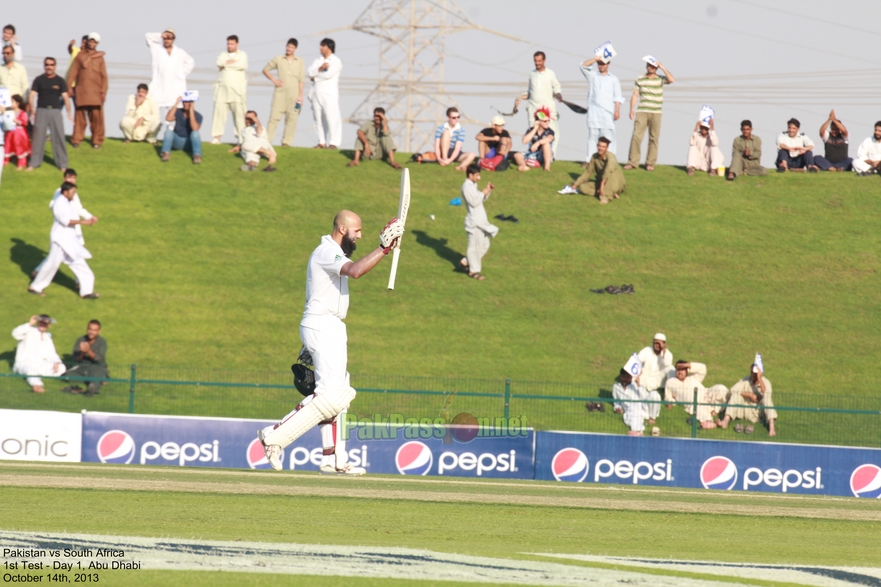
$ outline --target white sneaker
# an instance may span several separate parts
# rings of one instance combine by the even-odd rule
[[[568,185],[563,188],[563,189],[558,191],[557,193],[561,195],[565,195],[576,194],[579,192],[577,190],[572,188],[572,187]]]
[[[349,464],[344,465],[341,469],[328,464],[320,466],[319,472],[322,474],[329,474],[351,476],[360,476],[366,474],[366,469],[361,467],[355,467]]]
[[[219,145],[221,144],[221,140],[217,138],[214,138],[211,142],[212,145]]]
[[[265,454],[265,456],[274,470],[279,471],[283,470],[283,464],[281,458],[282,451],[280,446],[276,445],[267,445],[264,440],[264,432],[262,428],[258,430],[257,436],[263,445]]]

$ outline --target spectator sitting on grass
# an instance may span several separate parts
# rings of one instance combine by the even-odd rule
[[[474,153],[464,151],[465,132],[460,123],[460,114],[457,108],[451,107],[446,110],[447,121],[436,128],[434,151],[426,153],[414,155],[415,160],[420,163],[436,162],[442,166],[447,166],[454,162],[460,163],[455,169],[459,171],[465,171],[469,164],[478,156]]]
[[[608,151],[610,140],[605,137],[599,137],[597,149],[592,155],[585,171],[571,186],[566,186],[557,193],[563,195],[581,193],[585,195],[598,197],[600,204],[606,204],[610,201],[610,197],[616,199],[623,193],[626,187],[625,178],[614,154]],[[591,180],[595,175],[595,180]]]
[[[825,147],[825,156],[814,156],[814,162],[817,167],[825,171],[851,171],[853,159],[848,156],[848,131],[841,121],[836,118],[833,109],[825,123],[821,126],[820,135]]]
[[[65,373],[69,376],[103,378],[108,378],[109,374],[106,360],[107,344],[105,339],[100,336],[101,325],[98,320],[93,319],[88,324],[87,333],[77,339],[73,347],[73,356],[75,364]],[[73,393],[83,393],[82,387],[78,383],[83,383],[87,386],[84,395],[89,396],[95,395],[100,389],[102,382],[96,381],[79,382],[61,390]]]
[[[545,171],[549,171],[553,160],[553,149],[552,145],[555,139],[554,131],[550,127],[551,116],[548,108],[544,106],[536,112],[533,127],[523,136],[522,143],[529,146],[525,154],[517,152],[513,154],[514,161],[518,166],[519,171],[528,171],[530,167],[542,167]]]
[[[718,168],[724,167],[724,157],[718,146],[719,141],[714,129],[714,118],[710,118],[709,123],[702,121],[697,122],[690,143],[687,159],[687,175],[692,176],[695,170],[708,172],[712,176]]]
[[[137,85],[136,94],[130,95],[128,99],[124,116],[119,125],[125,137],[124,143],[145,141],[152,145],[156,143],[160,122],[159,111],[152,97],[148,95],[149,88],[145,82]]]
[[[710,404],[724,404],[727,398],[728,390],[724,385],[715,385],[708,389],[702,383],[707,373],[706,365],[702,363],[679,360],[675,366],[675,377],[667,380],[665,386],[664,401],[681,403],[687,414],[694,416],[694,392],[697,391],[697,419],[702,429],[714,429],[718,425],[713,421],[716,414],[715,409]],[[673,404],[668,402],[667,407],[672,408]]]
[[[498,169],[500,164],[507,159],[512,147],[512,140],[508,131],[504,129],[505,123],[505,119],[501,116],[494,116],[491,122],[491,126],[480,131],[476,137],[480,161],[480,165],[482,169],[503,171],[505,169]]]
[[[853,169],[858,175],[865,176],[878,173],[881,162],[881,121],[876,121],[874,128],[874,132],[873,136],[868,138],[863,141],[858,150],[857,158],[853,162]]]
[[[782,173],[788,170],[797,171],[808,171],[815,172],[819,169],[814,163],[813,149],[815,144],[800,130],[800,122],[792,117],[787,123],[788,129],[777,137],[778,156],[776,161],[777,171]]]
[[[640,382],[640,376],[634,377],[626,370],[622,368],[619,375],[619,382],[614,384],[612,393],[615,401],[615,412],[623,415],[623,421],[630,429],[628,436],[642,436],[645,429],[645,420],[649,419],[649,424],[654,424],[656,419],[650,418],[649,411],[650,407],[660,405],[659,403],[653,404],[643,403],[648,400],[654,400],[660,403],[660,395],[656,392],[649,393]]]
[[[12,337],[18,342],[13,369],[14,373],[28,376],[27,381],[35,393],[44,393],[45,389],[39,376],[58,376],[63,375],[66,369],[55,349],[52,337],[48,330],[56,320],[45,314],[31,316],[29,322],[16,327],[12,332]]]
[[[161,155],[161,161],[166,162],[170,160],[170,151],[175,150],[191,150],[193,164],[202,164],[202,151],[201,138],[199,132],[203,117],[195,110],[193,101],[182,102],[182,98],[178,97],[174,105],[169,111],[166,117],[166,122],[175,124],[173,130],[167,131],[164,136]]]
[[[276,161],[276,153],[269,141],[267,132],[260,122],[255,110],[248,110],[245,115],[245,127],[242,133],[242,143],[229,150],[229,152],[240,152],[246,163],[241,166],[241,171],[255,171],[262,155],[267,158],[268,164],[262,171],[269,172],[277,171],[274,165]]]
[[[365,122],[358,130],[354,150],[354,158],[346,167],[354,167],[359,165],[362,157],[366,160],[381,160],[387,157],[390,166],[397,170],[402,168],[394,159],[396,147],[390,131],[384,108],[378,107],[374,109],[372,121]]]
[[[734,139],[732,150],[732,158],[727,177],[729,181],[734,180],[739,175],[766,176],[768,171],[761,165],[761,139],[752,132],[753,128],[750,120],[742,120],[741,125],[741,136]]]
[[[727,428],[731,420],[744,419],[751,423],[744,427],[742,423],[735,425],[735,432],[744,432],[750,435],[754,430],[754,425],[763,415],[768,424],[769,436],[776,436],[776,425],[777,413],[773,406],[771,381],[764,377],[761,367],[753,363],[750,375],[742,379],[731,388],[724,417],[716,423],[723,428]]]

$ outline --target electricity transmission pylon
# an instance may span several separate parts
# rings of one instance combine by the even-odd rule
[[[349,121],[359,123],[372,119],[372,109],[377,106],[384,107],[398,146],[402,151],[415,152],[434,140],[435,124],[445,119],[445,109],[457,105],[444,86],[445,36],[453,33],[470,30],[479,30],[517,41],[522,39],[487,29],[472,22],[452,0],[373,0],[352,26],[346,27],[380,38],[379,59],[379,73],[377,85],[350,116]],[[468,118],[463,114],[463,122]]]

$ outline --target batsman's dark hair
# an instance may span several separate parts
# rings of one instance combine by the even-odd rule
[[[378,113],[385,114],[386,110],[382,107],[375,107],[373,111],[374,114]]]
[[[88,325],[94,324],[101,328],[101,324],[99,320],[95,319],[93,319],[89,321]]]
[[[612,141],[604,136],[602,136],[598,139],[598,143],[603,143],[607,145],[609,145],[611,142]]]
[[[544,52],[542,51],[536,51],[533,56],[534,58],[540,55],[542,58],[546,60],[546,56]]]
[[[13,24],[8,24],[3,27],[3,30],[9,30],[14,34],[16,34],[16,30]]]
[[[800,128],[800,123],[796,118],[792,118],[787,121],[787,125],[789,125],[791,124],[797,127],[798,128]]]
[[[746,127],[753,128],[752,122],[750,120],[746,119],[740,122],[740,124],[741,128]]]
[[[239,42],[239,39],[237,35],[231,35],[227,37],[227,41],[233,40],[234,41],[237,43]]]
[[[294,47],[298,47],[298,41],[297,39],[292,37],[293,38],[289,38],[286,44],[290,44],[296,46]]]
[[[63,173],[63,177],[77,177],[77,173],[75,169],[71,168],[67,168]]]
[[[466,177],[469,176],[480,173],[480,166],[477,164],[472,163],[467,166],[466,171]]]
[[[62,192],[66,192],[73,188],[77,187],[74,183],[66,181],[62,183],[60,188]]]
[[[330,49],[332,53],[335,53],[335,43],[332,39],[328,38],[325,38],[320,41],[320,46],[325,46],[329,49]]]
[[[149,86],[145,83],[141,83],[137,85],[137,90],[141,90],[142,89],[149,92]]]
[[[457,108],[455,107],[449,107],[446,111],[446,116],[450,116],[451,113],[457,113],[459,112]]]

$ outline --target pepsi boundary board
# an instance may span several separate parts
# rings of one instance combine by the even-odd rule
[[[536,432],[536,479],[591,483],[609,483],[773,492],[881,498],[881,449],[856,448],[772,443],[642,437],[586,433],[550,432]]]
[[[82,462],[182,466],[269,469],[260,441],[256,439],[257,429],[276,422],[240,419],[135,415],[88,412],[83,414]],[[411,431],[415,438],[406,438],[402,428],[391,434],[387,425],[355,425],[347,442],[349,462],[355,466],[364,466],[370,473],[534,479],[535,433],[531,428],[514,437],[479,437],[463,442],[449,436],[438,436],[432,429],[424,428]],[[318,471],[322,453],[320,434],[317,426],[284,450],[283,460],[285,469]]]

